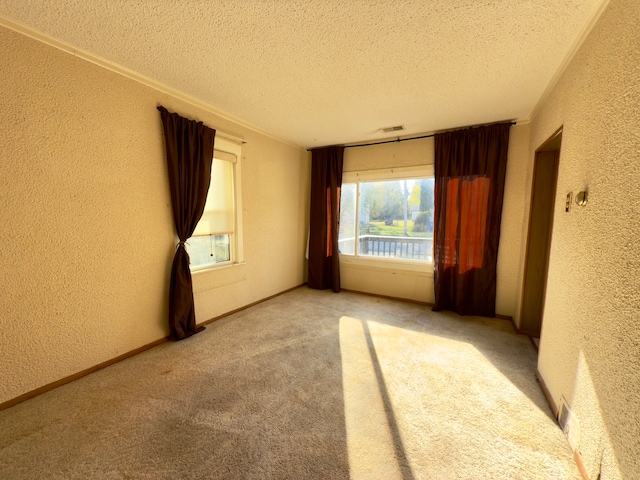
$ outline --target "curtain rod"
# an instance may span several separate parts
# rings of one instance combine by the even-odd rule
[[[439,133],[434,133],[432,134],[425,135],[414,137],[406,138],[402,138],[398,137],[397,139],[393,140],[382,141],[373,143],[358,144],[352,145],[345,145],[344,148],[364,147],[369,146],[384,144],[392,143],[396,143],[413,140],[421,139],[433,137]],[[307,149],[308,153],[309,152],[316,149],[323,148],[327,147],[317,147],[313,148]],[[510,122],[510,125],[515,125],[518,123],[514,121],[515,122]],[[472,127],[464,127],[461,129],[470,128],[474,128]],[[455,131],[454,129],[450,131]]]

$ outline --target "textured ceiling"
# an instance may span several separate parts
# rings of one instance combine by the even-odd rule
[[[216,1],[194,0],[0,0],[1,15],[190,95],[216,109],[272,135],[306,147],[387,138],[380,128],[401,124],[407,126],[406,135],[503,120],[527,118],[550,82],[604,0],[238,0]]]

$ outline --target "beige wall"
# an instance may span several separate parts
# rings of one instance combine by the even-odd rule
[[[433,271],[426,266],[420,271],[408,271],[401,268],[386,266],[382,267],[374,266],[367,266],[353,262],[349,256],[341,256],[341,286],[345,289],[428,302],[433,302]],[[348,172],[388,168],[427,165],[433,165],[433,138],[372,146],[345,149],[343,171]]]
[[[516,318],[519,314],[520,281],[514,280],[521,277],[523,244],[526,238],[525,215],[526,184],[529,164],[529,125],[515,125],[511,129],[499,252],[497,276],[496,313]],[[434,303],[433,271],[431,267],[426,267],[421,271],[409,271],[398,268],[363,266],[350,261],[345,255],[341,261],[341,283],[343,288],[371,293]],[[345,149],[344,172],[409,166],[432,165],[434,161],[434,138],[428,138],[419,140]]]
[[[531,122],[531,153],[560,126],[564,126],[560,160],[548,283],[538,368],[556,403],[564,396],[576,413],[580,426],[579,448],[591,479],[597,478],[601,469],[602,479],[638,478],[640,473],[640,198],[637,194],[640,183],[640,32],[640,3],[635,0],[611,0],[610,4]],[[565,196],[569,191],[575,193],[586,188],[590,193],[587,207],[572,206],[570,213],[564,213]]]
[[[220,131],[245,138],[242,179],[246,265],[195,275],[197,321],[203,321],[304,282],[309,172],[309,162],[302,148],[287,145],[61,51],[0,27],[0,70],[2,129],[0,136],[0,293],[0,403],[166,336],[168,276],[175,243],[158,103],[187,117],[201,120]]]
[[[496,313],[512,317],[516,325],[519,325],[521,293],[527,230],[529,201],[526,186],[530,181],[532,158],[528,151],[529,139],[529,124],[511,126],[501,226],[497,270]]]

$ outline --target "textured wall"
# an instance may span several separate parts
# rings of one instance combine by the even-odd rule
[[[0,27],[0,76],[3,128],[0,137],[0,226],[0,403],[166,336],[168,278],[175,242],[158,104],[250,141],[244,148],[243,181],[246,265],[195,276],[198,321],[202,321],[303,282],[307,216],[309,164],[303,151],[263,136],[104,69],[6,29]]]
[[[502,215],[497,271],[496,313],[513,317],[515,324],[519,325],[521,292],[527,229],[529,201],[526,186],[530,181],[532,158],[528,151],[529,141],[529,124],[512,126],[510,132],[508,158]]]
[[[199,318],[205,320],[303,283],[306,279],[306,265],[305,252],[307,243],[310,179],[310,164],[304,151],[272,140],[249,130],[241,133],[248,142],[243,148],[242,178],[245,265],[194,273],[194,289],[196,293],[196,311]],[[233,124],[227,124],[216,119],[216,123],[222,131],[231,131]]]
[[[529,125],[516,125],[511,128],[505,189],[497,274],[496,310],[498,314],[516,317],[519,313],[520,281],[524,243],[526,239],[525,217],[528,213],[525,208],[527,174],[529,170]],[[341,283],[343,288],[434,303],[433,270],[426,267],[423,272],[410,271],[394,268],[366,266],[350,263],[347,257],[343,257],[341,264]],[[349,149],[345,150],[344,171],[352,171],[434,164],[434,142],[433,138],[412,141]]]
[[[561,151],[548,284],[538,367],[557,404],[563,395],[576,413],[581,429],[578,447],[591,478],[597,478],[600,470],[603,478],[637,478],[640,474],[640,316],[640,199],[637,194],[640,177],[640,30],[638,26],[640,3],[635,0],[611,0],[609,6],[532,120],[531,127],[531,151],[542,144],[557,128],[564,125]],[[564,211],[565,195],[586,189],[590,192],[587,207],[573,206],[569,214]]]

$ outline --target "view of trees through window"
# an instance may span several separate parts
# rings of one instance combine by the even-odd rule
[[[341,253],[349,255],[393,257],[431,261],[432,254],[434,178],[414,178],[397,180],[353,183],[343,183],[340,208],[341,214],[339,240]]]

